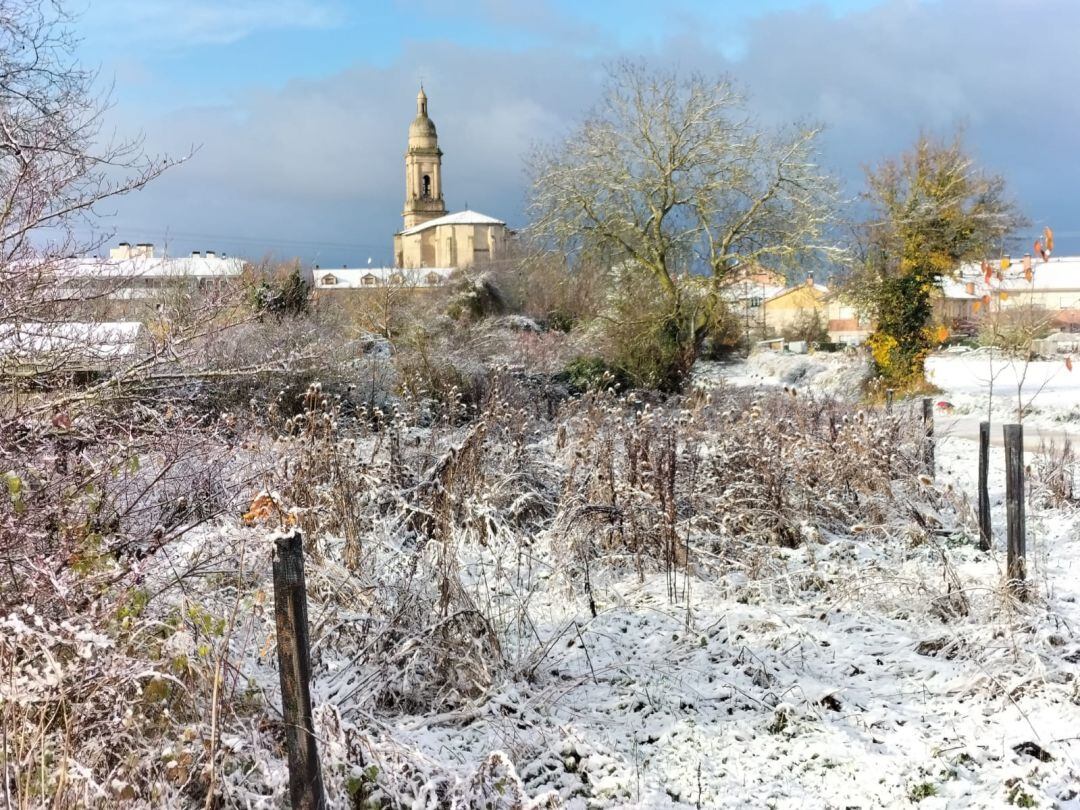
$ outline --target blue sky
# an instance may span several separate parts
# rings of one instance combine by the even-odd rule
[[[746,90],[753,115],[770,126],[810,120],[826,124],[822,160],[856,192],[862,166],[902,149],[922,130],[945,133],[963,125],[972,149],[987,167],[1003,174],[1036,232],[1047,221],[1061,234],[1060,246],[1080,252],[1080,204],[1076,200],[1080,113],[1073,87],[1080,65],[1073,34],[1080,29],[1080,4],[1067,0],[759,0],[755,2],[665,2],[593,0],[350,2],[334,0],[81,0],[81,57],[114,86],[110,125],[123,134],[142,132],[148,151],[181,154],[194,145],[197,154],[149,188],[112,206],[103,225],[120,240],[166,242],[172,252],[215,249],[250,255],[298,256],[327,266],[391,260],[391,235],[400,223],[404,139],[419,79],[424,78],[444,152],[444,185],[450,209],[473,208],[523,225],[526,188],[523,161],[533,144],[564,134],[597,98],[604,64],[625,55],[683,69],[730,75]]]

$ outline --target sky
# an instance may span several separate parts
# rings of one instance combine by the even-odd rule
[[[443,151],[443,187],[449,211],[470,208],[524,227],[528,190],[525,160],[534,145],[564,138],[598,100],[606,66],[626,56],[677,70],[732,78],[746,95],[749,112],[765,128],[803,122],[824,124],[821,162],[840,179],[852,199],[860,191],[863,168],[906,149],[921,132],[949,137],[958,127],[982,167],[1004,176],[1011,196],[1031,222],[1020,253],[1048,223],[1057,233],[1057,254],[1080,253],[1080,94],[1074,90],[1080,71],[1080,2],[1070,0],[632,0],[169,0],[74,0],[82,61],[113,87],[108,132],[141,137],[149,153],[193,156],[142,191],[102,207],[100,225],[111,241],[152,242],[178,256],[193,250],[215,250],[256,259],[297,257],[324,267],[390,264],[404,196],[403,152],[419,83],[423,81]]]

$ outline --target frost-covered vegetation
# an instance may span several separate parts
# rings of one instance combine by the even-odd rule
[[[386,286],[351,298],[310,297],[298,265],[210,285],[181,282],[145,299],[123,288],[123,279],[84,280],[59,273],[67,256],[101,247],[78,239],[82,219],[176,163],[101,137],[105,100],[72,60],[74,41],[62,3],[0,0],[0,807],[283,808],[290,802],[274,586],[274,536],[297,529],[304,539],[314,725],[328,805],[335,808],[1078,806],[1077,725],[1080,721],[1075,455],[1059,444],[1031,456],[1027,600],[1005,586],[997,536],[990,552],[978,552],[972,504],[975,444],[938,431],[937,476],[928,475],[923,426],[903,399],[890,410],[862,403],[866,358],[754,358],[736,367],[696,362],[734,346],[719,286],[740,263],[844,254],[819,240],[828,228],[830,184],[811,161],[812,130],[777,142],[726,118],[741,108],[728,86],[621,72],[651,100],[648,120],[675,148],[633,182],[644,223],[654,222],[651,171],[669,199],[664,227],[646,225],[611,208],[600,221],[578,222],[559,184],[540,184],[562,250],[538,250],[461,274],[429,292]],[[138,321],[136,338],[70,349],[73,335],[98,336],[113,310]],[[598,128],[580,130],[594,145],[633,128],[633,103]],[[996,526],[1002,526],[1003,461],[995,447],[990,484]],[[709,244],[707,277],[684,272],[686,260]],[[573,161],[549,163],[549,178],[573,176]],[[686,112],[686,128],[666,126],[663,113]],[[947,370],[936,381],[947,388],[961,376]]]
[[[890,806],[937,795],[974,805],[1058,801],[1076,789],[1070,726],[1079,719],[1072,586],[1057,577],[1074,558],[1076,515],[1033,494],[1038,599],[1028,606],[1011,601],[994,557],[975,552],[971,509],[961,488],[922,475],[921,431],[900,408],[894,415],[814,394],[724,386],[666,399],[607,391],[571,397],[548,377],[503,368],[477,382],[478,402],[396,399],[389,410],[343,412],[342,400],[316,387],[284,394],[265,411],[200,418],[138,409],[123,438],[87,424],[29,424],[20,455],[6,457],[0,699],[5,733],[5,788],[13,804],[282,807],[287,791],[269,564],[272,531],[295,522],[305,536],[317,735],[328,795],[333,807],[758,806]]]

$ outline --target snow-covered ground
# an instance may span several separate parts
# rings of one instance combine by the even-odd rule
[[[956,354],[939,354],[929,358],[926,365],[928,381],[944,390],[943,398],[952,405],[953,414],[997,422],[1016,421],[1020,407],[1024,412],[1024,424],[1049,428],[1068,428],[1080,425],[1080,367],[1071,370],[1065,359],[1026,361],[1002,356],[1000,352],[980,349],[976,351]]]
[[[505,803],[454,806],[605,808],[975,808],[1080,806],[1080,509],[1048,506],[1036,490],[1028,509],[1031,603],[1017,603],[1004,587],[1004,462],[1001,448],[991,450],[990,492],[996,537],[990,553],[976,551],[967,499],[975,498],[976,443],[947,431],[938,438],[936,481],[905,482],[927,495],[923,504],[942,503],[943,532],[874,524],[868,520],[830,532],[805,523],[800,548],[765,545],[736,554],[695,533],[690,576],[679,566],[672,600],[667,576],[648,567],[643,578],[615,550],[589,574],[596,614],[565,568],[564,528],[556,523],[524,541],[493,529],[481,543],[462,533],[448,550],[459,559],[462,587],[477,608],[519,629],[505,635],[500,656],[514,663],[461,705],[439,714],[401,702],[373,708],[354,697],[396,669],[360,668],[370,596],[338,566],[311,565],[308,598],[356,587],[345,609],[312,603],[317,637],[313,691],[324,771],[338,790],[361,756],[381,781],[393,774],[417,786],[412,808],[446,808],[447,779],[467,794],[493,759],[511,764],[529,797],[558,796],[560,805],[510,801],[513,776],[491,776]],[[699,369],[699,386],[784,386],[857,398],[865,364],[849,356],[778,357]],[[434,642],[427,638],[388,645],[387,661],[412,658],[403,680],[421,679]],[[274,657],[251,652],[245,674],[272,695],[277,677]],[[409,559],[394,533],[364,535],[366,553]],[[525,449],[554,468],[567,465],[549,434]],[[354,750],[346,741],[343,726],[364,741]],[[946,386],[942,399],[960,399],[964,390]],[[356,628],[336,642],[328,628]],[[473,499],[472,512],[495,506]],[[405,696],[413,684],[394,685]],[[476,667],[472,656],[458,667]]]
[[[764,351],[754,354],[748,359],[726,363],[701,362],[694,368],[693,385],[705,388],[722,383],[738,387],[786,387],[817,392],[852,400],[859,399],[863,384],[870,372],[868,361],[862,355],[842,353],[821,353],[798,355],[785,352]]]
[[[445,758],[475,761],[494,747],[509,752],[531,790],[556,789],[571,807],[724,808],[967,807],[1039,806],[1077,807],[1080,708],[1075,675],[1080,645],[1070,630],[1080,619],[1075,603],[1079,570],[1074,552],[1041,570],[1054,584],[1050,608],[1013,613],[1000,596],[1001,559],[964,548],[947,552],[967,590],[976,616],[945,621],[926,610],[929,592],[938,590],[946,570],[940,548],[876,550],[853,538],[839,538],[790,554],[773,578],[748,584],[691,581],[689,603],[670,604],[663,577],[616,586],[601,595],[595,620],[552,591],[533,613],[540,634],[563,631],[543,665],[538,689],[519,684],[486,702],[465,727],[409,719],[394,730],[394,745],[409,745]],[[1056,521],[1050,547],[1075,539],[1077,523],[1074,517]],[[546,753],[523,762],[517,757],[542,740],[548,741]],[[1045,752],[1053,759],[1044,763],[1026,751]]]
[[[1074,370],[1063,360],[1025,362],[988,349],[956,353],[940,353],[927,359],[927,380],[942,391],[934,396],[938,435],[976,440],[979,421],[991,420],[993,443],[1001,444],[1000,425],[1016,421],[1022,406],[1026,448],[1032,450],[1052,441],[1059,447],[1065,438],[1080,444],[1080,360]],[[870,368],[865,356],[840,353],[801,355],[779,352],[760,352],[746,360],[729,363],[702,363],[695,369],[694,384],[705,389],[722,383],[738,387],[782,387],[834,396],[849,401],[860,400]]]
[[[763,572],[691,576],[688,596],[672,603],[662,574],[639,583],[632,576],[598,588],[595,619],[578,599],[567,599],[554,570],[548,586],[530,595],[530,618],[539,637],[557,639],[537,666],[535,684],[518,683],[485,701],[463,728],[458,715],[441,724],[413,717],[395,725],[384,745],[416,747],[438,758],[474,762],[495,747],[507,751],[533,795],[548,789],[558,791],[569,807],[785,808],[924,807],[929,808],[1080,807],[1080,680],[1080,637],[1080,512],[1031,505],[1030,570],[1038,595],[1031,606],[1014,603],[1003,589],[1004,463],[1001,449],[992,449],[990,487],[996,538],[993,552],[978,553],[969,534],[942,537],[919,546],[885,543],[868,533],[821,537],[796,550],[776,550]],[[792,385],[855,395],[862,372],[847,357],[771,358],[770,364],[704,369],[699,379],[723,375],[729,385]],[[945,436],[938,445],[938,488],[975,496],[976,444],[963,438]],[[950,592],[967,599],[967,615],[950,614]]]
[[[1000,447],[991,448],[990,489],[995,540],[991,553],[978,553],[969,537],[953,536],[916,548],[884,547],[856,534],[829,538],[785,554],[775,576],[745,584],[692,581],[690,607],[668,605],[661,581],[617,589],[603,612],[566,651],[565,665],[580,681],[553,709],[582,741],[579,752],[608,774],[611,803],[588,806],[697,807],[1080,807],[1080,636],[1080,511],[1029,504],[1029,567],[1038,595],[1033,605],[1019,606],[1003,593],[1004,459]],[[841,356],[765,355],[743,363],[700,367],[698,385],[783,386],[856,398],[864,364]],[[1032,363],[1022,391],[1034,425],[1072,431],[1080,404],[1080,381],[1060,363]],[[959,414],[979,415],[989,395],[986,355],[933,357],[932,379]],[[938,487],[974,499],[978,447],[963,430],[945,430],[938,443]],[[1012,420],[1016,391],[1010,366],[995,364],[994,420]],[[968,616],[946,618],[934,611],[930,592],[963,592],[969,603]]]

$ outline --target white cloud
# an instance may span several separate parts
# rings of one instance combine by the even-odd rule
[[[227,44],[241,40],[261,30],[288,29],[319,29],[333,27],[344,20],[344,10],[341,0],[194,0],[94,0],[81,21],[104,40],[123,43],[131,48],[148,47],[180,48],[193,45]]]
[[[386,68],[360,66],[322,78],[301,80],[236,98],[229,107],[183,109],[161,121],[145,121],[140,110],[127,110],[132,129],[146,128],[148,149],[180,152],[193,142],[204,145],[195,160],[120,205],[118,223],[294,240],[295,252],[314,258],[313,243],[355,245],[335,252],[338,261],[389,260],[391,233],[401,224],[405,135],[412,116],[417,77],[423,74],[444,152],[444,184],[450,208],[472,207],[522,226],[526,191],[522,160],[534,143],[558,137],[596,101],[601,63],[618,54],[584,55],[572,45],[509,50],[474,48],[430,40],[406,42],[399,57]],[[953,0],[931,3],[896,1],[836,18],[823,9],[767,14],[748,27],[744,57],[725,59],[707,29],[670,40],[648,56],[654,63],[734,76],[748,89],[752,113],[768,125],[803,120],[824,123],[827,162],[858,187],[861,167],[908,146],[922,129],[946,134],[957,123],[966,124],[968,140],[989,169],[1004,174],[1016,198],[1033,220],[1050,223],[1060,234],[1080,227],[1075,191],[1080,184],[1080,165],[1073,160],[1080,128],[1080,97],[1073,92],[1080,56],[1070,37],[1080,23],[1080,5],[1056,0]],[[1028,34],[1031,19],[1052,21],[1034,42]],[[156,240],[157,232],[123,232],[131,241]],[[1061,251],[1080,252],[1079,240],[1059,245]],[[208,241],[190,248],[213,248]]]

